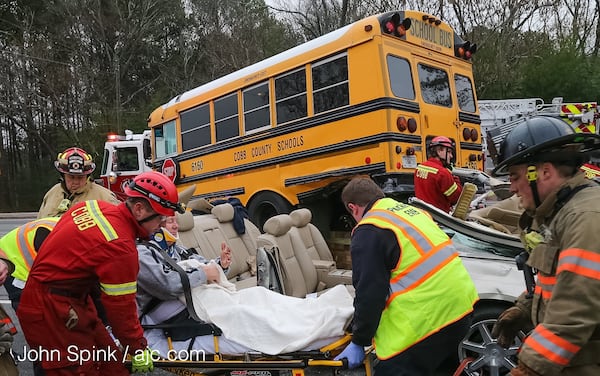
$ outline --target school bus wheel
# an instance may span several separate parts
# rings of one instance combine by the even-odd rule
[[[273,192],[260,192],[251,199],[248,205],[248,212],[250,219],[258,228],[262,230],[264,224],[269,218],[278,214],[289,213],[292,209],[292,205],[284,198],[278,194]]]

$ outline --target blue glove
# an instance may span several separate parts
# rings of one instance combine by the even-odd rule
[[[352,369],[358,367],[363,363],[365,356],[364,347],[356,344],[351,341],[347,346],[339,355],[334,358],[334,360],[340,360],[344,358],[348,359],[348,368]]]

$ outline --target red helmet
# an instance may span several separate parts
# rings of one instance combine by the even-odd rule
[[[91,156],[81,148],[71,147],[58,154],[57,159],[54,163],[56,169],[62,174],[66,174],[82,176],[91,174],[95,169],[96,165],[93,161]]]
[[[436,146],[443,146],[449,148],[454,149],[454,144],[448,137],[442,136],[437,136],[432,139],[430,143],[429,147],[432,148]]]
[[[186,211],[178,201],[178,192],[173,182],[164,174],[154,171],[150,171],[139,174],[135,177],[130,184],[124,188],[124,193],[129,197],[139,197],[147,199],[154,211],[161,215],[168,216],[173,216],[175,211],[183,213]]]

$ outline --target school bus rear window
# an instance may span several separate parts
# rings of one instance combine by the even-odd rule
[[[447,72],[438,68],[423,64],[418,64],[418,70],[422,99],[427,103],[447,107],[451,107],[452,103],[449,80]]]
[[[387,59],[390,82],[392,92],[396,97],[414,100],[415,98],[415,91],[409,62],[405,59],[390,55],[388,55]]]
[[[459,106],[462,111],[471,112],[476,112],[474,92],[471,80],[467,77],[462,75],[456,74],[455,77],[455,83],[457,94],[457,98]]]

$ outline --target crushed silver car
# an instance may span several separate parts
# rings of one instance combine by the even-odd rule
[[[509,349],[502,348],[491,335],[491,330],[498,316],[507,308],[511,306],[516,299],[525,289],[523,273],[517,267],[515,258],[523,249],[518,236],[499,231],[476,222],[461,220],[432,206],[419,199],[411,198],[409,203],[428,212],[439,225],[453,240],[463,262],[475,283],[480,299],[475,307],[471,329],[459,347],[459,360],[466,363],[464,371],[468,376],[504,375],[516,366],[516,355],[525,333],[519,334]]]

